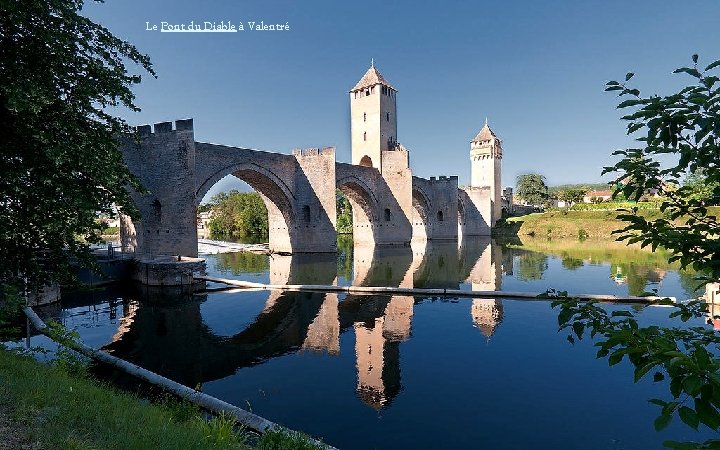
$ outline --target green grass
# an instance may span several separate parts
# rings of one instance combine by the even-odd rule
[[[195,406],[175,400],[152,403],[93,380],[69,373],[61,367],[44,365],[31,358],[6,351],[0,345],[0,408],[10,413],[12,419],[22,424],[29,434],[29,439],[40,444],[42,448],[63,449],[240,449],[251,448],[245,443],[250,434],[237,431],[234,420],[223,415],[207,421]],[[260,449],[300,448],[316,448],[309,444],[305,436],[280,431],[266,434],[254,443]]]
[[[495,237],[523,236],[549,238],[579,238],[595,240],[614,241],[617,236],[612,235],[612,231],[624,228],[628,223],[616,218],[622,211],[608,210],[591,211],[587,210],[580,211],[569,209],[554,209],[546,212],[528,214],[523,216],[511,217],[499,222],[493,232]],[[664,216],[659,209],[648,209],[639,209],[636,213],[650,221]],[[708,215],[720,216],[720,207],[708,207]]]
[[[494,230],[494,234],[500,237],[512,235],[536,237],[587,239],[596,240],[615,240],[616,236],[612,235],[613,231],[624,227],[626,223],[616,218],[620,212],[610,210],[594,211],[553,210],[548,212],[530,214],[522,216],[508,218]],[[660,211],[652,209],[638,210],[638,214],[650,219],[662,217]]]

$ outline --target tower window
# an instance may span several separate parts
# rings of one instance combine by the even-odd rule
[[[439,222],[443,222],[444,220],[443,212],[442,211],[438,211],[437,215],[437,219]]]
[[[303,218],[305,222],[310,222],[311,218],[311,214],[309,205],[304,205],[302,209],[303,213]]]
[[[384,211],[384,217],[385,221],[390,221],[391,219],[391,213],[390,209],[386,208]]]
[[[389,122],[389,113],[390,112],[386,113],[386,121]]]
[[[364,132],[363,138],[365,142],[366,140],[367,142],[367,132]]]
[[[367,117],[366,113],[363,113],[363,121],[366,122],[366,117],[367,119],[366,115]]]

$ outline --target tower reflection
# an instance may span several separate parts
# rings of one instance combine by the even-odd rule
[[[350,331],[354,338],[355,364],[357,372],[356,394],[367,405],[377,410],[388,407],[401,391],[400,345],[411,338],[415,304],[426,300],[420,297],[408,296],[357,295],[316,292],[290,292],[270,291],[253,296],[266,295],[253,318],[241,329],[228,335],[217,334],[204,318],[201,306],[210,296],[222,296],[227,294],[171,295],[165,290],[145,289],[134,294],[133,300],[124,311],[117,330],[106,350],[189,386],[194,386],[234,375],[240,369],[262,364],[274,358],[300,351],[323,353],[333,357],[341,355],[341,335]],[[487,238],[457,242],[428,242],[420,246],[393,248],[353,248],[353,284],[371,286],[422,287],[459,289],[466,285],[475,290],[496,290],[501,288],[503,260],[501,249]],[[291,257],[273,255],[265,267],[272,284],[336,284],[339,260],[333,255],[296,255]],[[471,324],[488,337],[496,332],[504,317],[502,301],[494,299],[475,299],[468,303]],[[223,269],[238,273],[263,267],[255,258],[226,257],[217,264],[225,264]]]
[[[498,299],[489,299],[477,298],[472,300],[471,314],[474,326],[476,326],[482,333],[485,337],[490,338],[503,320],[503,310],[502,301]]]

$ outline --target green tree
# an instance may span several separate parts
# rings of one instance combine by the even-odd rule
[[[606,168],[604,172],[619,172],[617,193],[623,193],[627,198],[638,200],[648,189],[660,186],[662,218],[648,219],[636,214],[637,210],[627,211],[619,217],[627,222],[627,227],[617,231],[619,241],[638,242],[653,249],[664,247],[672,253],[669,261],[679,261],[683,268],[691,267],[704,274],[703,281],[718,281],[720,277],[720,243],[717,219],[696,195],[693,183],[687,183],[678,188],[680,178],[687,173],[695,174],[704,167],[704,182],[710,189],[710,198],[720,198],[720,114],[720,90],[717,85],[720,78],[712,73],[720,64],[720,60],[700,69],[697,56],[693,54],[691,66],[679,68],[675,72],[689,75],[693,82],[676,93],[665,96],[642,97],[640,91],[627,85],[633,74],[628,72],[624,82],[610,81],[607,85],[607,91],[618,91],[623,100],[617,108],[630,110],[622,119],[628,121],[627,130],[629,135],[638,134],[639,147],[614,152],[622,158],[614,166]],[[651,374],[655,382],[669,381],[670,398],[649,400],[660,407],[660,413],[655,422],[656,429],[665,428],[675,416],[694,429],[704,426],[720,432],[720,334],[709,327],[651,326],[640,327],[634,311],[609,311],[592,303],[561,301],[553,304],[561,307],[559,322],[562,328],[570,330],[569,340],[582,338],[585,329],[598,339],[598,357],[607,357],[610,364],[616,364],[626,358],[635,367],[635,382]],[[694,317],[705,317],[708,307],[702,302],[694,301],[687,304],[673,304],[668,300],[662,302],[676,307],[670,316],[686,321]],[[701,443],[664,442],[667,447],[682,449],[701,448],[720,448],[720,439],[712,439]]]
[[[336,210],[337,218],[336,225],[337,233],[344,234],[351,234],[353,231],[353,225],[352,208],[350,203],[346,196],[338,188],[336,191]]]
[[[576,203],[582,201],[585,196],[587,191],[583,189],[579,189],[571,188],[560,192],[559,199],[565,202],[569,207]]]
[[[267,239],[269,230],[267,209],[260,195],[254,192],[250,193],[243,193],[233,190],[228,193],[220,193],[212,197],[210,202],[212,215],[209,225],[212,238],[231,238],[254,242]]]
[[[109,112],[108,108],[125,107],[137,112],[131,87],[141,80],[140,75],[128,73],[125,63],[136,64],[154,76],[149,59],[130,44],[115,37],[105,28],[80,15],[84,1],[59,1],[29,0],[0,2],[0,169],[0,253],[4,256],[0,269],[0,280],[19,287],[25,282],[34,287],[69,274],[68,261],[72,257],[88,264],[93,263],[86,243],[99,241],[103,226],[97,219],[99,214],[114,215],[113,204],[130,213],[134,212],[126,186],[141,187],[125,166],[118,148],[118,136],[132,131],[126,123]]]
[[[720,198],[715,197],[715,192],[720,191],[717,181],[709,181],[705,168],[699,167],[698,169],[688,174],[684,181],[684,186],[686,189],[685,197],[690,200],[696,201],[706,206],[713,205],[717,205],[720,200]]]
[[[548,201],[548,188],[543,175],[534,173],[522,174],[517,177],[516,194],[529,204],[536,206],[542,206]]]

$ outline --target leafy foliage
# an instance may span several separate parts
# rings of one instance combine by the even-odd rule
[[[344,234],[351,234],[353,231],[353,223],[352,208],[350,203],[346,196],[338,189],[336,192],[336,210],[337,218],[336,225],[337,233]]]
[[[548,186],[548,191],[550,195],[557,195],[559,192],[568,190],[577,189],[588,191],[602,191],[608,189],[608,183],[585,183],[583,184],[567,184],[552,186]]]
[[[684,185],[687,191],[686,196],[688,199],[700,202],[704,205],[716,205],[720,202],[720,198],[714,197],[716,191],[720,183],[716,181],[709,181],[705,169],[701,167],[687,176],[685,180]]]
[[[597,357],[607,358],[610,365],[615,365],[626,359],[633,365],[635,382],[651,375],[654,382],[669,380],[670,399],[653,399],[649,401],[661,408],[654,427],[661,431],[675,417],[696,430],[702,425],[720,432],[720,359],[716,355],[720,347],[720,335],[708,327],[661,327],[654,325],[640,327],[636,317],[637,312],[626,310],[618,310],[610,312],[594,303],[562,299],[553,302],[553,307],[560,307],[558,318],[560,329],[569,331],[568,339],[571,343],[583,338],[588,330],[591,338],[596,338]],[[670,317],[677,317],[685,322],[694,317],[704,317],[707,307],[703,302],[695,301],[685,304],[675,304],[666,299],[657,303],[675,307]],[[665,445],[671,448],[720,448],[720,440],[710,440],[704,443],[682,443],[667,441]]]
[[[578,202],[581,202],[586,194],[587,191],[584,189],[566,189],[558,193],[558,198],[566,203],[570,206]]]
[[[0,160],[0,252],[4,259],[0,269],[0,279],[19,286],[25,278],[28,284],[36,286],[68,274],[67,258],[72,257],[92,265],[86,242],[98,242],[104,224],[96,220],[99,214],[114,215],[113,204],[122,207],[130,214],[134,212],[126,186],[141,187],[125,166],[118,148],[117,136],[131,131],[125,122],[107,112],[107,108],[124,107],[137,111],[131,87],[141,81],[140,75],[129,73],[125,66],[127,62],[138,65],[154,76],[149,59],[130,44],[115,37],[105,28],[80,15],[83,0],[53,1],[0,2]]]
[[[529,204],[539,206],[545,204],[548,198],[548,188],[545,181],[545,177],[540,174],[531,173],[529,174],[522,174],[517,177],[516,195]]]
[[[617,108],[631,110],[622,119],[628,122],[627,134],[641,133],[637,140],[642,146],[614,152],[623,158],[613,166],[605,168],[603,172],[620,172],[614,195],[637,201],[651,189],[656,189],[662,198],[660,209],[663,215],[656,217],[640,214],[637,208],[628,209],[618,217],[628,224],[616,233],[619,240],[649,246],[654,250],[661,246],[671,252],[670,262],[679,261],[683,268],[690,266],[706,275],[704,281],[718,281],[720,274],[718,227],[717,219],[706,206],[706,201],[720,198],[720,150],[720,91],[715,87],[720,78],[709,74],[720,65],[719,60],[700,70],[697,55],[692,56],[693,65],[675,70],[693,77],[691,84],[673,95],[642,97],[639,90],[626,85],[635,74],[627,73],[624,82],[611,81],[606,84],[606,91],[618,91],[623,100]],[[582,338],[586,331],[597,340],[598,358],[607,358],[611,366],[626,359],[633,365],[635,382],[652,374],[653,382],[668,382],[670,398],[649,400],[661,409],[654,425],[657,431],[666,427],[676,417],[696,431],[701,425],[720,432],[720,334],[707,326],[679,327],[639,326],[635,312],[624,310],[610,312],[594,304],[565,299],[554,301],[553,306],[560,307],[558,321],[561,329],[571,331],[567,338],[571,343]],[[658,302],[676,308],[670,315],[685,322],[692,318],[706,317],[707,305],[699,300],[677,305],[666,299]],[[720,440],[712,439],[703,443],[666,441],[665,446],[678,449],[720,448]],[[688,182],[681,186],[678,179],[688,174]]]
[[[20,334],[19,320],[22,315],[22,307],[24,303],[24,299],[19,295],[15,286],[6,284],[0,287],[0,342],[15,338]]]
[[[582,203],[574,204],[570,209],[577,211],[589,211],[612,210],[616,210],[620,211],[629,209],[644,210],[652,209],[656,210],[660,208],[658,202],[625,202],[611,201],[613,202],[589,203]]]
[[[243,193],[233,190],[228,193],[220,193],[212,197],[211,202],[212,217],[209,223],[211,235],[216,238],[234,238],[251,241],[264,240],[268,238],[268,214],[267,209],[260,195],[254,192],[250,193]]]
[[[627,134],[641,133],[637,139],[643,146],[617,151],[613,154],[623,157],[614,166],[606,167],[603,172],[620,172],[616,194],[622,192],[627,198],[639,200],[647,190],[656,188],[664,198],[660,206],[665,216],[651,221],[637,215],[632,209],[619,217],[628,223],[625,228],[617,231],[620,240],[653,247],[663,246],[673,252],[671,259],[680,261],[683,267],[692,265],[696,270],[706,271],[712,280],[720,280],[720,259],[716,257],[720,248],[720,240],[715,238],[720,231],[715,215],[709,214],[704,201],[696,196],[692,183],[680,186],[679,179],[688,173],[692,174],[703,168],[705,172],[705,184],[711,188],[708,195],[712,198],[720,198],[720,117],[720,91],[717,86],[719,78],[711,74],[720,64],[718,60],[700,70],[697,54],[692,56],[693,66],[676,69],[675,73],[688,74],[692,79],[690,85],[671,95],[643,97],[638,89],[628,87],[627,83],[634,75],[628,72],[624,82],[611,81],[606,84],[606,91],[619,91],[620,97],[625,98],[617,107],[631,111],[621,118],[628,122]],[[662,165],[658,156],[673,155],[672,164]],[[685,223],[678,223],[676,219],[684,219]]]

